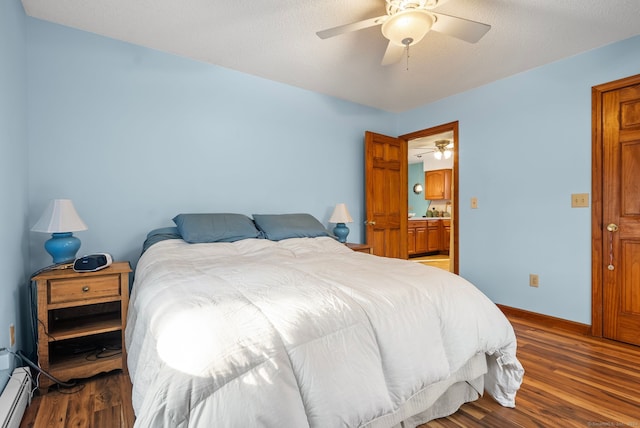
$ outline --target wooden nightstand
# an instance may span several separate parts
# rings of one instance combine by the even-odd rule
[[[372,254],[372,248],[370,245],[366,244],[346,243],[346,246],[353,250],[353,251],[366,253],[371,254]]]
[[[109,267],[96,272],[79,273],[69,269],[54,270],[42,273],[32,278],[36,282],[37,292],[38,344],[39,363],[42,368],[60,381],[65,381],[89,377],[100,373],[120,369],[126,372],[126,355],[124,341],[124,335],[129,297],[129,273],[132,271],[128,262],[115,262]],[[53,382],[45,376],[40,376],[40,391],[44,393]]]

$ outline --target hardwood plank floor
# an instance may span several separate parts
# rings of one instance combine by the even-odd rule
[[[112,428],[132,428],[134,423],[134,415],[131,403],[131,385],[129,376],[118,371],[111,374],[100,375],[80,383],[76,386],[71,388],[61,388],[55,391],[53,386],[48,394],[35,396],[27,409],[19,428],[63,427]]]
[[[514,316],[509,316],[518,337],[518,356],[526,371],[523,384],[517,396],[515,409],[501,407],[488,394],[473,403],[464,404],[454,415],[424,424],[420,428],[465,427],[636,427],[640,427],[640,348],[615,342],[545,327],[537,322]],[[56,427],[129,428],[133,426],[134,417],[131,405],[131,384],[127,375],[118,373],[94,378],[71,390],[54,391],[42,396],[36,396],[27,410],[20,427]]]
[[[456,414],[422,425],[421,428],[434,427],[626,427],[640,427],[640,348],[611,341],[548,328],[532,321],[510,316],[518,339],[518,357],[525,369],[524,381],[516,398],[516,409],[500,407],[488,394],[475,402],[464,404]]]

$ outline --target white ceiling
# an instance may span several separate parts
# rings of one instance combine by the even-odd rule
[[[417,45],[411,48],[408,71],[406,60],[389,66],[380,65],[387,43],[378,26],[324,40],[317,38],[316,31],[385,14],[385,0],[53,0],[22,0],[26,13],[33,17],[205,62],[392,112],[400,112],[566,57],[640,34],[640,0],[449,0],[434,11],[489,24],[493,27],[478,43],[472,44],[432,31]]]

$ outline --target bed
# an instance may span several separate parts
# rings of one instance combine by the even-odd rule
[[[513,407],[524,372],[516,356],[516,340],[512,327],[497,307],[473,285],[450,272],[404,260],[384,258],[353,251],[336,240],[310,215],[246,216],[238,214],[182,214],[174,219],[178,227],[155,230],[148,235],[135,273],[126,328],[128,367],[133,386],[132,397],[137,427],[410,427],[450,414],[486,391],[502,406]]]

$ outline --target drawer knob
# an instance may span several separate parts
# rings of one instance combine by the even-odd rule
[[[88,292],[89,290],[89,286],[84,286],[82,289],[83,292]]]

